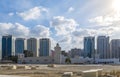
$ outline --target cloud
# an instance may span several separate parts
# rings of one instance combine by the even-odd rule
[[[117,33],[120,29],[119,27],[115,27],[109,26],[110,27],[107,26],[103,26],[105,27],[101,27],[95,28],[96,27],[91,28],[87,28],[83,29],[84,28],[76,29],[73,33],[72,31],[72,36],[75,38],[79,38],[77,39],[81,38],[84,38],[86,36],[93,36],[106,35],[111,36]]]
[[[62,16],[57,16],[52,18],[54,19],[51,21],[51,25],[54,29],[55,27],[55,29],[57,33],[57,35],[65,35],[70,33],[74,31],[78,25],[74,19],[68,19]]]
[[[69,35],[61,36],[60,37],[59,39],[58,37],[58,41],[62,47],[62,49],[66,50],[70,50],[68,49],[72,48],[72,38],[70,34]]]
[[[89,20],[89,22],[97,24],[99,27],[99,25],[102,26],[107,26],[112,25],[114,21],[117,21],[116,18],[108,16],[103,17],[105,16],[99,16],[94,18],[93,18]]]
[[[109,27],[104,27],[97,29],[99,30],[95,32],[99,34],[96,35],[109,35],[110,36],[117,35],[115,34],[120,32],[120,27],[119,27],[107,26]]]
[[[37,37],[35,36],[40,37],[49,37],[50,36],[50,32],[49,28],[42,25],[38,25],[36,26],[31,29],[31,34],[30,32],[31,36],[34,36]]]
[[[95,36],[100,34],[104,34],[106,33],[101,30],[105,29],[105,27],[103,28],[98,28],[96,29],[92,28],[94,29],[90,28],[80,28],[80,25],[78,24],[77,23],[74,19],[68,19],[62,16],[57,16],[52,18],[54,19],[51,21],[51,25],[55,30],[55,31],[58,33],[54,35],[56,36],[58,41],[61,45],[63,49],[67,50],[67,51],[72,48],[83,48],[83,38],[86,36]],[[110,33],[113,31],[110,27],[107,31]]]
[[[69,13],[74,11],[74,8],[72,7],[71,6],[68,10]]]
[[[13,16],[15,14],[11,12],[12,13],[8,13],[9,16]]]
[[[51,49],[55,50],[54,49],[54,48],[58,42],[58,41],[51,37],[48,38],[51,40]]]
[[[20,23],[16,23],[12,25],[14,26],[10,28],[12,29],[9,30],[10,33],[16,36],[22,37],[20,36],[27,36],[29,33],[29,28],[24,26],[25,25],[18,24]]]
[[[62,16],[57,16],[52,18],[54,19],[51,21],[51,26],[55,29],[56,33],[55,35],[57,39],[58,43],[59,42],[63,49],[67,50],[67,51],[72,48],[78,48],[83,47],[83,37],[89,35],[93,35],[91,34],[95,31],[91,30],[80,28],[79,24],[77,24],[77,22],[73,19],[69,19]]]
[[[1,34],[6,34],[8,31],[12,26],[12,24],[10,23],[0,23],[0,34],[3,35]]]
[[[119,13],[115,11],[111,11],[111,12],[104,15],[94,17],[89,19],[89,22],[92,23],[96,24],[98,26],[113,26],[111,25],[117,26],[113,24],[117,24],[115,23],[120,21],[120,13]]]
[[[41,7],[36,7],[32,8],[26,11],[20,13],[16,13],[25,20],[34,20],[39,19],[42,15],[43,13],[47,13],[49,11],[45,8]]]
[[[15,36],[27,36],[29,33],[29,29],[23,25],[22,25],[18,23],[13,24],[11,23],[0,23],[0,31],[1,35],[6,34],[11,34]]]
[[[37,25],[31,28],[25,26],[19,23],[14,23],[16,24],[10,23],[0,23],[0,35],[9,34],[11,34],[16,37],[32,37],[30,36],[35,37],[49,37],[50,36],[50,32],[49,28],[42,25]]]
[[[120,33],[120,24],[119,26],[120,22],[120,13],[116,12],[117,11],[113,11],[105,15],[97,16],[93,18],[89,19],[89,21],[92,25],[90,26],[94,28],[97,30],[96,33],[98,35],[108,35],[112,37],[115,36],[113,37],[118,37],[118,33]]]
[[[71,41],[72,40],[70,35],[66,35],[68,36],[64,36],[60,38],[59,42],[61,43],[65,43],[69,44]]]
[[[52,47],[51,45],[52,49],[53,49],[56,44],[58,41],[59,40],[54,40],[56,39],[52,38],[52,36],[50,36],[51,31],[50,31],[49,27],[47,27],[43,25],[38,25],[31,27],[31,28],[26,26],[19,23],[0,23],[0,39],[1,37],[2,36],[6,34],[8,34],[12,35],[17,38],[18,37],[28,38],[32,37],[39,38],[46,38],[46,37],[51,39],[51,41]]]
[[[77,29],[73,32],[72,33],[73,36],[76,37],[82,37],[86,36],[90,34],[90,30],[79,28],[81,29]]]

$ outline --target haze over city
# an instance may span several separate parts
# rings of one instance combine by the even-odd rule
[[[13,1],[5,0],[1,0],[0,3],[0,38],[2,35],[9,34],[10,34],[14,36],[15,37],[34,37],[39,38],[44,37],[48,37],[51,39],[52,43],[52,48],[54,47],[57,42],[59,42],[61,46],[64,50],[68,50],[71,48],[77,47],[78,48],[83,48],[83,37],[86,36],[90,36],[107,35],[111,37],[112,38],[120,38],[120,36],[118,36],[120,32],[119,22],[120,20],[120,14],[119,16],[120,7],[119,5],[120,1],[118,0],[79,0],[75,1],[71,0],[59,0],[61,1],[55,0],[51,0],[53,1],[47,0],[36,0],[38,1],[32,0],[17,0]]]

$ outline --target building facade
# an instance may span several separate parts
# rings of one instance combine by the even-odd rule
[[[2,36],[2,59],[5,60],[10,59],[8,58],[14,54],[14,48],[12,35],[5,35],[7,36]]]
[[[84,57],[89,57],[90,58],[94,57],[95,53],[95,37],[90,37],[92,36],[88,37],[84,37]]]
[[[53,57],[49,56],[44,56],[40,57],[27,57],[19,58],[18,61],[19,64],[53,64],[54,62],[54,61]]]
[[[22,54],[23,54],[25,46],[25,39],[23,38],[16,38],[15,43],[15,55]]]
[[[69,56],[72,58],[77,57],[75,56],[80,56],[78,57],[83,56],[85,56],[83,54],[83,50],[82,49],[74,48],[75,49],[71,49],[69,52]]]
[[[112,41],[111,39],[110,49],[111,47],[110,51],[111,49],[111,57],[114,58],[119,58],[120,60],[120,39],[113,39]]]
[[[31,38],[27,39],[27,50],[33,52],[33,57],[37,57],[38,55],[38,48],[37,39],[35,38]]]
[[[24,55],[19,55],[18,62],[18,63],[22,64],[26,63],[24,64],[51,64],[56,63],[54,64],[59,64],[63,61],[60,60],[62,60],[61,55],[61,47],[59,45],[58,43],[54,49],[55,53],[54,52],[54,56],[47,56],[33,57],[24,57]],[[65,64],[65,59],[64,62]]]
[[[54,49],[55,53],[54,58],[54,63],[59,64],[61,64],[61,60],[62,62],[61,57],[61,48],[57,42],[56,48],[55,46]]]
[[[43,38],[39,40],[39,56],[50,56],[51,44],[50,39],[47,38]]]
[[[107,59],[110,58],[110,50],[109,37],[105,36],[98,36],[97,41],[97,51],[99,55],[99,58],[103,59]]]

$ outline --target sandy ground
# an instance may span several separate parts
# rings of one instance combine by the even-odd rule
[[[0,77],[20,77],[22,76],[10,75],[0,75]],[[24,76],[22,77],[26,77],[28,76]]]
[[[47,67],[47,65],[29,65],[32,66],[37,66],[37,69],[35,69],[27,70],[18,68],[20,69],[0,69],[0,75],[15,75],[22,76],[37,77],[61,77],[64,72],[73,72],[74,74],[74,76],[72,77],[79,77],[81,73],[81,71],[92,69],[102,69],[106,72],[107,71],[108,72],[112,70],[120,70],[120,66],[118,65],[57,65],[57,66],[53,68],[51,67]],[[18,66],[20,66],[19,64]],[[23,64],[22,66],[24,66]]]

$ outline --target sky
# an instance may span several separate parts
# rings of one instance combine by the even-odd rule
[[[72,48],[83,48],[83,38],[87,36],[94,36],[96,37],[101,35],[105,35],[110,36],[111,39],[119,39],[120,37],[119,35],[120,31],[120,5],[120,0],[12,0],[14,1],[8,0],[0,0],[0,39],[3,35],[7,34],[10,34],[17,38],[20,37],[28,38],[32,37],[39,38],[50,38],[51,40],[51,42],[52,50],[56,44],[57,43],[59,43],[62,48],[62,49],[67,51],[71,49]]]

